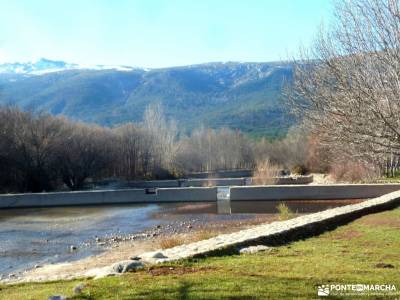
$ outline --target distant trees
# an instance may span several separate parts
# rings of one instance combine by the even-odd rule
[[[190,137],[186,137],[180,140],[176,156],[175,163],[181,169],[187,171],[212,171],[220,169],[227,169],[250,168],[254,165],[253,148],[253,142],[240,132],[224,128],[217,130],[201,128],[194,131]]]
[[[110,166],[113,161],[113,143],[115,139],[111,131],[108,129],[97,126],[90,126],[83,124],[73,124],[65,121],[64,126],[64,130],[61,143],[59,143],[59,148],[54,151],[57,158],[57,169],[64,184],[68,187],[73,190],[81,189],[86,179],[90,177],[100,177],[104,171]]]
[[[270,160],[284,167],[290,167],[304,159],[304,140],[302,133],[293,131],[283,140],[272,142],[252,140],[240,132],[225,128],[215,129],[199,128],[187,136],[179,132],[175,122],[166,118],[160,105],[148,106],[141,123],[129,123],[113,128],[70,121],[62,117],[56,117],[45,114],[25,112],[13,107],[0,107],[0,192],[37,192],[48,191],[65,187],[74,190],[83,189],[87,181],[114,178],[127,180],[176,178],[190,172],[209,171],[228,169],[254,168],[258,161]]]
[[[347,156],[343,160],[350,158],[356,161],[378,165],[383,169],[391,162],[397,162],[400,154],[400,2],[396,0],[356,0],[352,1],[338,1],[335,8],[336,24],[327,32],[322,30],[314,47],[307,51],[303,51],[301,59],[295,63],[294,86],[292,97],[292,106],[311,128],[314,136],[318,136],[320,143],[338,151],[332,151]]]
[[[267,158],[271,164],[278,165],[289,169],[297,165],[302,165],[307,162],[308,150],[310,144],[308,132],[307,132],[302,129],[298,128],[289,130],[289,131],[286,137],[280,140],[270,141],[263,139],[254,146],[254,154],[256,161],[260,161],[263,163]]]
[[[14,108],[7,108],[0,111],[0,162],[2,163],[0,183],[4,186],[22,191],[27,191],[38,192],[52,189],[56,184],[56,177],[55,175],[57,166],[56,151],[64,141],[60,138],[63,134],[63,121],[46,115],[40,115],[36,116],[27,112],[22,112]]]
[[[226,129],[215,130],[207,129],[196,130],[191,136],[181,136],[178,140],[178,130],[175,122],[166,119],[161,106],[150,106],[145,112],[143,122],[138,124],[128,123],[115,128],[108,128],[82,123],[75,123],[61,117],[25,112],[13,107],[0,107],[0,192],[39,192],[53,190],[64,185],[73,190],[83,189],[85,181],[112,177],[129,180],[140,179],[161,179],[177,177],[187,172],[253,167],[253,142],[239,132]]]

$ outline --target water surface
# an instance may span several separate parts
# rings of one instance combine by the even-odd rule
[[[172,221],[181,222],[187,220],[199,222],[206,224],[214,222],[230,220],[249,220],[266,214],[273,215],[278,213],[277,209],[278,201],[230,201],[222,198],[215,202],[148,204],[117,205],[109,206],[66,207],[48,208],[16,209],[8,209],[0,210],[0,274],[4,275],[31,268],[35,265],[75,260],[105,251],[105,247],[96,243],[95,238],[105,239],[112,236],[129,234],[142,232],[157,225]],[[296,201],[292,200],[285,202],[292,211],[301,214],[316,212],[330,208],[358,202],[361,200],[328,200]],[[79,248],[75,251],[70,251],[71,244]]]

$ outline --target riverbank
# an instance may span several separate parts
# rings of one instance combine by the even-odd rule
[[[31,275],[30,280],[47,280],[61,278],[67,279],[82,273],[89,267],[101,267],[110,262],[128,259],[140,252],[174,246],[178,243],[188,243],[195,240],[210,238],[212,234],[227,233],[244,229],[248,226],[275,221],[280,216],[277,207],[282,202],[276,201],[218,201],[218,203],[181,203],[111,206],[101,206],[54,208],[0,210],[0,217],[0,253],[0,276],[3,280],[20,281]],[[360,202],[356,199],[349,200],[313,200],[289,201],[285,203],[291,211],[299,215],[321,211],[330,208]]]
[[[24,284],[0,287],[0,299],[45,299],[51,295],[63,295],[74,297],[73,289],[82,283],[82,294],[71,299],[116,299],[135,299],[140,298],[163,299],[175,299],[188,298],[192,299],[249,298],[256,299],[275,298],[317,298],[317,286],[324,284],[394,284],[399,292],[400,286],[400,213],[400,208],[365,216],[351,223],[316,237],[273,248],[269,251],[251,255],[238,255],[186,260],[152,267],[133,273],[128,273],[121,276],[96,280],[78,280],[47,283]]]
[[[164,224],[155,226],[139,233],[124,235],[115,235],[111,237],[103,239],[98,239],[97,243],[105,248],[102,253],[77,260],[66,262],[42,265],[38,265],[15,274],[13,273],[2,280],[9,283],[38,281],[61,280],[67,280],[79,277],[84,277],[86,272],[90,269],[96,268],[100,268],[121,260],[128,260],[137,255],[153,250],[173,247],[181,244],[185,244],[213,237],[219,234],[229,233],[248,228],[263,223],[269,223],[280,219],[278,214],[261,214],[253,216],[243,216],[236,218],[222,218],[217,215],[213,218],[209,216],[203,219],[199,218],[185,218],[184,212],[192,212],[198,210],[207,209],[198,205],[186,205],[176,212],[182,215],[183,219],[178,220],[167,213],[163,212],[157,214],[154,217],[164,221]],[[293,214],[294,217],[301,214]]]

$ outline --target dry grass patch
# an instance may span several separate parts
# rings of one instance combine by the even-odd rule
[[[281,169],[281,167],[277,165],[272,163],[269,159],[266,159],[266,160],[258,162],[254,171],[252,181],[253,179],[253,184],[258,185],[267,185],[276,184],[277,180],[277,178]]]
[[[192,233],[186,234],[177,234],[172,236],[166,237],[159,239],[159,246],[163,249],[167,249],[175,247],[181,245],[199,241],[208,239],[216,236],[218,233],[210,231],[204,230],[200,230]]]

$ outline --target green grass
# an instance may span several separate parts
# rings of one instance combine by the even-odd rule
[[[48,295],[60,294],[72,296],[72,288],[83,281],[87,285],[82,296],[71,299],[269,299],[295,298],[306,299],[316,299],[316,285],[334,283],[395,284],[400,290],[400,208],[390,211],[366,216],[351,223],[316,237],[294,242],[288,245],[275,248],[272,252],[241,256],[237,255],[184,261],[134,273],[130,273],[120,277],[108,278],[97,280],[87,280],[34,284],[23,284],[12,286],[1,286],[0,299],[47,299]],[[375,265],[381,263],[392,264],[395,268],[380,268]]]

